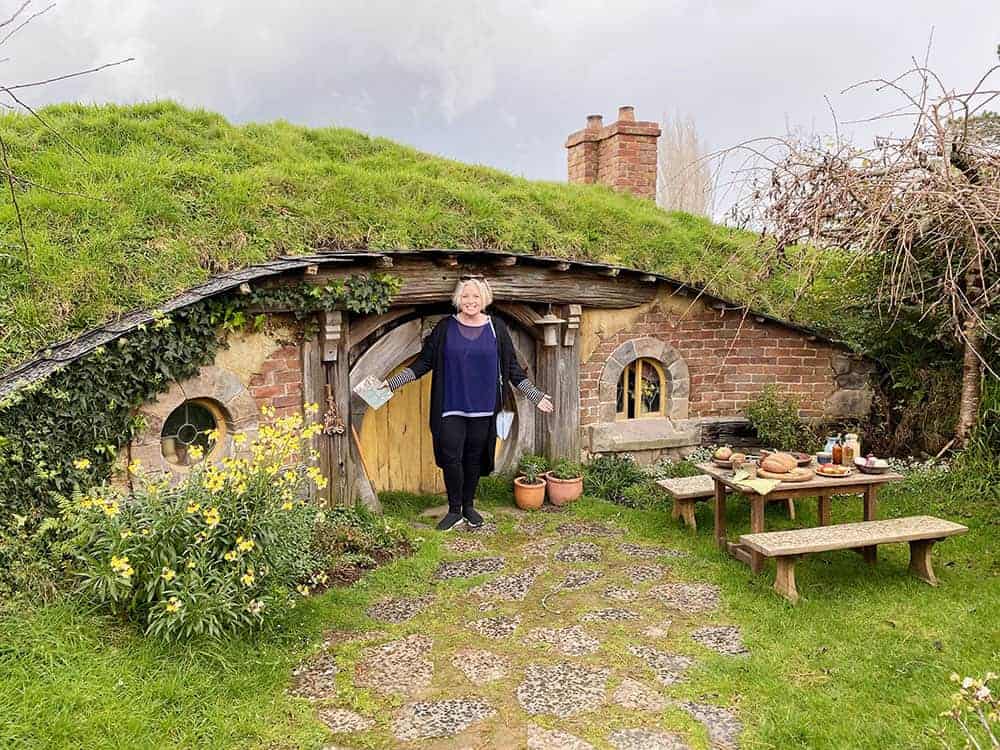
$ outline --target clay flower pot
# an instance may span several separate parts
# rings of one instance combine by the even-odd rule
[[[548,498],[551,503],[556,506],[563,506],[578,499],[582,495],[583,489],[583,476],[566,479],[562,479],[551,476],[551,473],[547,473],[545,477],[547,488]]]
[[[514,479],[514,496],[516,505],[520,508],[526,510],[536,510],[540,508],[544,502],[546,486],[546,482],[540,479],[534,484],[527,483],[524,478],[520,476]]]

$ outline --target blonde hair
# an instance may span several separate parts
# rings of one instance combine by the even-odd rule
[[[487,281],[481,277],[464,277],[459,279],[453,293],[452,300],[453,305],[457,310],[460,309],[462,290],[467,285],[473,285],[479,293],[482,300],[482,309],[484,310],[493,302],[493,293]]]

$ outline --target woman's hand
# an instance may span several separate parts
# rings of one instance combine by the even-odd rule
[[[383,380],[380,385],[380,389],[389,389],[389,385],[387,380]]]
[[[545,413],[550,413],[554,411],[554,406],[552,402],[548,396],[545,396],[537,405],[538,409]]]

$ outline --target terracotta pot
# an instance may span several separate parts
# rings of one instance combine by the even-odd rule
[[[583,476],[569,479],[561,479],[552,477],[550,473],[546,473],[546,479],[548,498],[553,505],[562,506],[576,500],[582,495],[583,489]]]
[[[540,480],[534,485],[526,483],[521,476],[514,479],[514,496],[516,505],[521,509],[530,510],[536,510],[542,506],[545,497],[546,483],[544,480]]]

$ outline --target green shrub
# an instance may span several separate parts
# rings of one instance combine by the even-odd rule
[[[493,505],[514,505],[512,477],[504,474],[481,477],[477,490],[477,499],[483,503]]]
[[[631,485],[647,482],[648,478],[632,456],[625,454],[604,454],[585,464],[584,489],[586,494],[597,496],[614,503],[622,503],[625,489]]]
[[[650,509],[660,506],[664,501],[663,491],[651,480],[647,480],[626,487],[623,491],[619,503],[627,507],[641,509]]]
[[[563,480],[581,478],[584,472],[581,464],[567,459],[560,459],[554,463],[549,473],[552,477]]]
[[[757,434],[762,446],[779,450],[813,452],[819,448],[817,438],[809,426],[799,416],[799,403],[794,397],[782,395],[774,384],[768,384],[762,390],[747,406],[745,412],[747,417]]]
[[[655,480],[668,478],[687,477],[699,475],[704,473],[695,466],[695,461],[687,459],[676,461],[665,458],[649,466],[645,470],[648,476]]]
[[[9,522],[0,526],[0,603],[21,594],[33,599],[50,600],[56,592],[62,577],[58,553],[53,548],[60,543],[60,520],[54,517],[46,517],[36,524],[32,524],[27,516],[13,514]]]
[[[392,558],[400,551],[410,547],[405,532],[382,515],[378,515],[363,507],[338,507],[321,513],[313,530],[312,541],[312,555],[323,570],[333,569],[344,563],[369,567]]]
[[[69,546],[75,560],[80,593],[143,628],[146,633],[175,641],[204,635],[217,638],[260,626],[294,604],[293,589],[297,583],[305,586],[321,562],[310,547],[317,518],[316,508],[305,499],[311,482],[321,488],[325,483],[309,452],[309,440],[320,428],[316,423],[302,430],[302,416],[294,414],[260,426],[257,438],[247,446],[245,457],[225,459],[222,466],[199,464],[177,485],[142,474],[140,466],[129,467],[136,490],[130,497],[108,484],[63,503],[63,519],[71,535]]]

